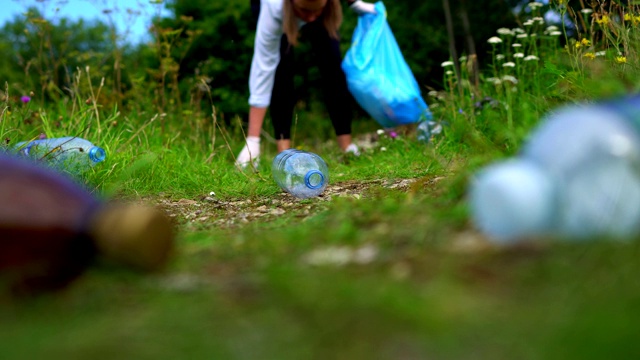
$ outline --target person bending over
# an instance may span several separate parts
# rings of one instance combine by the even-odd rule
[[[320,70],[326,106],[336,134],[338,144],[343,151],[358,154],[360,150],[352,143],[350,102],[351,98],[344,73],[341,67],[342,57],[340,52],[338,31],[342,20],[342,11],[340,0],[263,0],[259,2],[252,0],[252,11],[258,11],[256,34],[249,81],[250,95],[249,125],[245,145],[236,159],[236,164],[243,169],[251,163],[256,165],[260,152],[260,133],[267,110],[269,107],[274,130],[278,153],[291,147],[290,135],[295,102],[294,85],[294,48],[298,43],[300,31],[304,31],[306,40],[310,43]],[[375,13],[375,5],[360,0],[346,1],[356,14]]]

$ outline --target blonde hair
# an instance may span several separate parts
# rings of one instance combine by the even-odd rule
[[[335,39],[339,39],[338,30],[343,20],[342,8],[339,0],[328,0],[322,12],[322,16],[323,24],[329,35]],[[284,0],[283,13],[283,31],[286,36],[289,43],[294,46],[298,44],[299,29],[298,22],[299,21],[294,12],[293,7],[293,0]]]

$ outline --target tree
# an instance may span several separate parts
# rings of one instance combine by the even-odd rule
[[[161,28],[176,29],[184,29],[181,33],[183,39],[191,35],[194,39],[187,48],[176,47],[173,56],[180,64],[180,80],[186,85],[181,89],[186,90],[194,86],[202,86],[205,82],[210,89],[213,103],[225,113],[243,114],[247,111],[248,87],[248,77],[252,53],[255,26],[252,19],[249,0],[210,1],[206,0],[175,0],[168,4],[174,15],[170,18],[164,18],[156,24]]]
[[[62,18],[55,24],[42,17],[36,8],[30,8],[26,17],[18,17],[13,21],[6,24],[0,31],[0,48],[5,49],[3,59],[5,63],[0,74],[0,82],[8,81],[9,85],[23,92],[33,91],[43,98],[58,98],[71,89],[73,74],[78,68],[83,69],[87,66],[99,67],[104,66],[111,53],[111,43],[108,37],[109,31],[108,27],[101,22],[87,23],[81,19],[75,22]]]

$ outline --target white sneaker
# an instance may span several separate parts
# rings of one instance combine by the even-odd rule
[[[356,156],[359,156],[360,154],[359,148],[358,147],[355,143],[351,143],[345,150],[345,153],[350,153]]]
[[[235,163],[239,168],[244,169],[248,167],[251,162],[253,166],[256,170],[259,163],[260,147],[260,137],[247,137],[245,145],[237,157]]]

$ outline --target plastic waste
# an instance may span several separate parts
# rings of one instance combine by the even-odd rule
[[[505,242],[516,241],[523,238],[541,236],[554,236],[569,239],[584,239],[596,237],[627,238],[640,233],[640,95],[625,98],[588,104],[566,106],[546,117],[542,123],[532,134],[517,157],[488,166],[476,175],[470,186],[470,208],[472,217],[479,229],[498,241]]]
[[[441,134],[443,129],[442,125],[434,121],[425,121],[420,122],[416,128],[417,140],[423,143],[430,143],[432,136]]]
[[[278,154],[274,159],[272,163],[272,172],[274,180],[279,186],[283,190],[298,198],[304,199],[314,197],[320,195],[325,189],[329,181],[329,176],[328,167],[324,160],[316,154],[300,150],[292,149],[288,149]]]
[[[104,149],[95,145],[86,139],[75,137],[62,137],[56,138],[42,139],[19,143],[14,146],[20,155],[36,160],[43,161],[55,168],[61,170],[76,174],[84,171],[98,163],[106,160],[106,153]]]
[[[387,20],[386,8],[381,1],[375,3],[376,14],[369,13],[360,15],[352,37],[351,45],[344,58],[342,65],[347,80],[348,88],[360,106],[375,120],[385,128],[391,128],[424,120],[431,120],[432,115],[421,95],[420,88],[410,68],[404,58]]]
[[[19,293],[30,293],[57,289],[66,285],[78,276],[98,255],[130,267],[145,270],[156,270],[167,262],[172,248],[174,233],[172,224],[163,213],[153,208],[106,201],[97,197],[71,179],[49,168],[15,155],[0,152],[0,291],[8,290]]]

